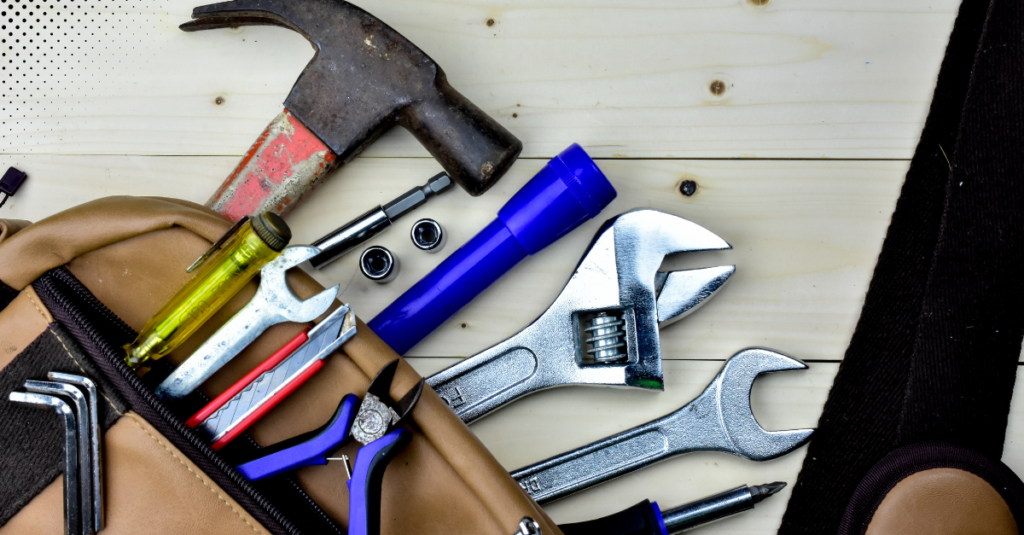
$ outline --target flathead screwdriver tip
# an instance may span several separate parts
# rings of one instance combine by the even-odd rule
[[[758,503],[768,497],[777,493],[787,486],[787,482],[775,482],[751,487],[750,488],[751,497],[754,503]]]

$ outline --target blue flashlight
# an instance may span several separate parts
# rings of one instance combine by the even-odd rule
[[[502,207],[497,218],[368,323],[369,327],[400,355],[404,354],[452,316],[527,256],[535,254],[601,212],[617,195],[615,189],[586,152],[578,144],[574,144],[552,160]]]

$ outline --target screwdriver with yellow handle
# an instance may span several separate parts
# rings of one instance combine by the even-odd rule
[[[124,346],[126,351],[125,362],[132,370],[145,371],[149,362],[161,359],[181,345],[260,271],[262,267],[279,256],[291,239],[291,231],[281,217],[272,213],[263,213],[237,224],[188,270],[198,269],[194,277],[169,300],[146,324],[135,341]]]

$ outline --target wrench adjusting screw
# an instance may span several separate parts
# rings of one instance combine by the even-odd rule
[[[590,326],[584,329],[585,334],[591,336],[585,340],[592,347],[586,351],[593,359],[594,363],[601,364],[615,363],[627,360],[628,356],[622,349],[626,346],[624,339],[626,333],[623,327],[625,323],[624,319],[607,311],[601,311],[589,320]]]
[[[447,235],[441,225],[433,219],[425,218],[418,221],[412,226],[411,233],[411,238],[415,246],[421,250],[430,253],[435,253],[441,250],[446,242]]]
[[[397,258],[386,248],[379,246],[372,246],[364,251],[360,258],[360,269],[364,275],[371,280],[378,283],[386,283],[390,282],[396,278],[399,270],[399,264]]]

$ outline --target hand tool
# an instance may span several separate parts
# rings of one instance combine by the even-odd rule
[[[200,269],[146,324],[135,341],[125,347],[126,352],[125,363],[136,371],[150,360],[161,359],[178,347],[187,339],[243,287],[267,264],[277,258],[291,239],[291,231],[281,218],[274,214],[261,214],[251,219],[240,221],[187,270]]]
[[[551,307],[528,327],[506,340],[426,379],[464,422],[471,422],[521,397],[539,390],[567,385],[602,385],[663,389],[659,328],[678,320],[707,301],[725,284],[735,270],[734,265],[668,273],[657,273],[666,255],[680,252],[731,248],[729,244],[709,231],[689,221],[666,213],[644,209],[627,212],[608,221],[599,231],[577,269]]]
[[[431,254],[438,252],[442,249],[446,241],[447,235],[442,226],[433,219],[425,218],[417,221],[412,227],[410,232],[412,241],[417,248]]]
[[[74,535],[79,533],[79,529],[82,524],[79,498],[78,447],[77,427],[75,417],[70,406],[62,400],[53,396],[34,393],[11,392],[8,399],[12,402],[39,408],[48,408],[54,410],[61,418],[65,435],[64,449],[65,453],[63,491],[64,497],[65,535]]]
[[[539,523],[527,515],[520,522],[518,531],[511,535],[542,535],[542,532]]]
[[[244,431],[321,369],[327,357],[356,334],[355,314],[347,304],[333,312],[316,326],[303,332],[194,415],[185,423],[210,439],[214,450],[219,450]]]
[[[338,449],[349,436],[364,445],[358,451],[348,484],[349,490],[349,535],[375,535],[380,533],[380,502],[382,480],[387,465],[412,438],[411,431],[397,426],[411,413],[421,395],[424,384],[422,380],[405,394],[400,401],[392,406],[389,391],[399,361],[396,359],[381,369],[371,383],[358,410],[354,411],[357,398],[351,394],[344,397],[331,421],[319,429],[290,439],[269,448],[269,453],[238,467],[238,471],[253,481],[287,472],[306,466],[326,464],[330,453]]]
[[[644,501],[634,506],[615,514],[589,521],[558,526],[565,535],[673,535],[753,509],[755,505],[784,488],[786,483],[776,482],[750,487],[743,485],[731,490],[698,500],[663,512],[657,502]]]
[[[309,322],[328,311],[341,287],[336,285],[302,302],[290,290],[286,281],[286,272],[319,253],[319,249],[309,246],[288,247],[274,260],[261,269],[261,282],[253,299],[206,341],[156,388],[155,394],[162,399],[181,398],[193,391],[271,326],[288,321],[293,322]]]
[[[593,161],[579,145],[574,144],[553,159],[503,206],[495,220],[369,322],[368,326],[400,355],[404,354],[527,256],[535,254],[596,215],[616,197],[615,190]]]
[[[91,379],[81,376],[57,372],[50,372],[46,375],[50,381],[64,383],[76,386],[82,391],[85,396],[88,408],[89,437],[91,466],[89,470],[89,479],[91,479],[91,491],[92,501],[91,505],[93,528],[97,532],[102,530],[104,526],[103,486],[102,463],[102,438],[100,428],[98,407],[99,401],[99,394],[97,386]],[[83,480],[83,487],[88,486]]]
[[[352,426],[357,414],[360,401],[356,394],[347,394],[342,400],[333,416],[326,424],[315,430],[292,438],[260,450],[260,457],[237,467],[240,473],[252,481],[269,478],[307,466],[324,465],[329,462],[329,455],[341,447],[351,434]]]
[[[386,248],[381,246],[373,246],[368,248],[361,254],[359,263],[360,269],[364,276],[373,281],[382,284],[391,282],[396,279],[400,270],[399,260]]]
[[[420,49],[382,21],[351,4],[338,0],[236,0],[196,8],[191,16],[195,19],[180,26],[185,32],[260,24],[282,26],[296,31],[308,39],[316,52],[285,101],[285,111],[273,121],[206,205],[234,220],[264,210],[286,215],[339,164],[350,160],[396,122],[411,132],[438,161],[454,182],[474,196],[484,193],[508,170],[523,148],[519,140],[449,85],[444,71]]]
[[[788,453],[808,440],[814,430],[808,429],[769,432],[760,427],[752,413],[749,395],[754,381],[760,374],[784,370],[805,369],[806,365],[800,361],[773,351],[755,348],[742,351],[729,359],[716,377],[701,395],[679,410],[661,418],[572,451],[512,472],[512,476],[538,503],[545,504],[671,457],[697,451],[718,451],[757,461],[769,460]]]
[[[0,208],[4,205],[10,197],[14,196],[23,183],[28,178],[27,174],[11,166],[0,179],[0,191],[4,196],[0,201]]]
[[[440,194],[451,187],[452,182],[445,172],[432,177],[424,187],[414,188],[387,204],[374,208],[312,244],[323,251],[309,261],[313,267],[319,269],[338,258],[387,229],[399,218],[425,203],[430,197]]]
[[[89,418],[89,411],[88,403],[83,392],[74,386],[61,383],[44,381],[26,380],[24,384],[24,389],[31,393],[47,395],[67,400],[73,412],[73,417],[76,423],[77,455],[77,464],[65,468],[70,471],[77,471],[77,479],[80,484],[78,491],[80,501],[78,505],[81,533],[88,535],[93,532],[93,514],[92,481],[90,475],[92,468],[92,448],[90,442],[92,436]]]

